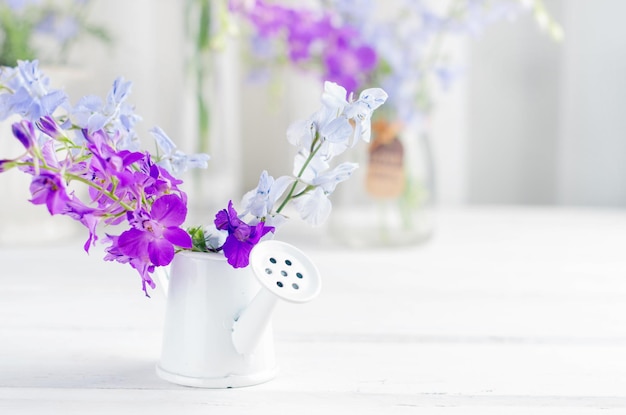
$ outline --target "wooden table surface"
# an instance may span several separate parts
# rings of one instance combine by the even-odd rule
[[[166,383],[155,375],[154,368],[159,357],[165,297],[157,290],[150,300],[142,295],[138,276],[127,266],[102,261],[101,249],[85,255],[80,239],[32,247],[17,244],[0,248],[0,414],[299,414],[394,414],[398,413],[441,414],[549,414],[626,413],[626,211],[562,208],[478,207],[438,211],[436,235],[429,243],[416,247],[370,250],[351,250],[308,243],[302,246],[320,268],[324,281],[322,293],[315,301],[302,305],[278,304],[273,320],[280,373],[275,380],[254,387],[223,390],[194,389]]]

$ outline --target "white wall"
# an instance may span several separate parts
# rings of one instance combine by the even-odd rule
[[[90,40],[81,42],[70,56],[71,62],[84,70],[87,79],[81,79],[71,92],[73,98],[87,93],[105,96],[116,77],[121,76],[134,83],[130,102],[134,104],[137,112],[144,118],[137,130],[145,136],[145,132],[157,123],[175,138],[184,132],[180,122],[184,109],[182,105],[184,93],[184,61],[183,2],[175,0],[160,0],[156,2],[149,0],[93,0],[91,15],[94,21],[110,30],[114,43],[110,48]],[[149,137],[145,139],[149,143]]]
[[[572,204],[626,206],[626,117],[622,115],[626,103],[626,27],[619,21],[626,13],[626,2],[619,0],[546,0],[547,9],[564,25],[565,39],[560,45],[539,31],[534,21],[526,15],[513,23],[499,23],[485,31],[480,38],[458,45],[459,56],[468,56],[468,71],[449,96],[443,97],[434,120],[433,143],[437,168],[438,199],[442,204],[485,203],[516,204]],[[117,44],[110,50],[94,44],[83,45],[73,56],[91,75],[84,91],[104,95],[115,76],[122,75],[134,82],[133,102],[144,119],[139,132],[159,123],[178,142],[185,143],[189,134],[181,120],[186,120],[183,55],[183,3],[174,0],[95,1],[94,13],[100,22],[111,28]],[[283,134],[290,121],[306,115],[318,105],[317,88],[309,82],[290,75],[283,78],[285,94],[281,100],[271,96],[271,89],[242,82],[240,119],[244,146],[242,172],[245,187],[253,186],[261,169],[269,168],[281,174],[290,168]]]
[[[562,52],[562,44],[555,43],[547,34],[541,32],[531,15],[522,15],[512,22],[500,22],[487,29],[480,38],[471,42],[470,51],[467,110],[468,114],[468,203],[521,203],[542,204],[555,202],[555,174],[556,150],[559,124],[558,111],[560,80],[560,59]],[[557,18],[560,13],[560,1],[550,1],[547,6]]]
[[[626,27],[623,20],[626,15],[626,2],[619,0],[598,0],[591,2],[583,0],[568,0],[564,15],[564,23],[567,28],[567,42],[563,45],[560,104],[559,113],[561,117],[559,143],[557,182],[558,186],[557,201],[564,204],[600,205],[626,207]]]
[[[626,206],[626,87],[626,27],[621,20],[626,13],[626,2],[619,0],[548,0],[545,5],[564,26],[565,36],[563,43],[555,44],[539,33],[527,18],[512,25],[496,25],[470,47],[470,75],[468,82],[468,203],[568,204],[602,206]]]

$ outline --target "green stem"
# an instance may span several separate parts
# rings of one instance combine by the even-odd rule
[[[286,197],[280,205],[276,211],[277,214],[281,212],[290,200],[296,197],[302,196],[306,191],[311,190],[307,187],[306,189],[294,196],[295,191],[298,183],[302,176],[304,172],[316,154],[320,150],[322,143],[320,142],[318,133],[317,132],[315,138],[313,141],[311,148],[313,149],[298,173],[296,177],[297,179],[293,184],[289,192]],[[319,142],[319,144],[315,149],[315,144]]]
[[[127,211],[131,211],[135,209],[124,202],[120,199],[113,193],[106,190],[102,187],[98,185],[91,181],[79,176],[72,174],[67,173],[63,173],[60,169],[56,169],[46,165],[40,167],[50,172],[62,174],[67,181],[75,180],[93,188],[99,192],[112,200],[118,204],[122,207]],[[34,163],[30,162],[20,162],[15,165],[20,166],[27,166],[34,167]]]

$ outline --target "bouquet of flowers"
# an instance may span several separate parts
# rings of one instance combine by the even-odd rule
[[[18,157],[0,160],[0,173],[15,168],[32,177],[30,185],[31,203],[46,206],[51,215],[65,215],[85,226],[90,233],[83,247],[87,252],[100,239],[106,244],[106,260],[129,264],[139,273],[145,293],[156,286],[151,276],[156,267],[169,265],[177,251],[185,250],[222,252],[233,267],[246,267],[251,248],[288,219],[284,210],[290,204],[303,220],[313,225],[321,224],[332,210],[329,196],[339,183],[349,178],[358,165],[346,162],[332,165],[333,159],[361,141],[370,139],[370,119],[374,110],[386,101],[388,95],[380,88],[365,89],[356,100],[341,86],[327,81],[322,97],[322,107],[306,120],[294,123],[287,131],[288,141],[297,148],[292,175],[274,178],[265,171],[261,174],[258,186],[243,196],[240,211],[236,210],[232,201],[215,215],[212,225],[183,228],[187,213],[187,194],[181,189],[182,181],[176,176],[190,168],[206,167],[210,157],[205,154],[188,155],[181,152],[163,130],[157,127],[151,130],[158,150],[154,154],[140,149],[139,138],[133,128],[139,119],[128,101],[131,83],[121,78],[116,79],[107,97],[84,96],[73,106],[63,91],[50,88],[48,78],[39,70],[37,61],[20,61],[16,67],[0,67],[0,120],[19,118],[12,125],[13,136],[24,146],[24,152]],[[121,232],[100,234],[100,225],[115,225]],[[87,192],[77,191],[80,186],[87,187]]]

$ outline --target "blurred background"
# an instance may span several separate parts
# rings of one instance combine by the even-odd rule
[[[436,104],[429,117],[429,139],[433,167],[434,199],[439,206],[502,204],[626,207],[626,118],[622,113],[626,107],[626,28],[619,21],[626,11],[626,3],[619,0],[544,0],[545,11],[563,28],[564,38],[556,41],[529,11],[493,21],[466,36],[458,36],[448,42],[445,49],[457,62],[454,81],[436,96]],[[106,29],[112,41],[104,43],[88,38],[78,40],[68,55],[67,64],[77,72],[65,86],[74,100],[87,93],[105,96],[114,78],[121,75],[134,83],[131,101],[143,119],[139,129],[149,147],[151,139],[144,132],[159,124],[187,153],[195,151],[195,90],[187,60],[194,51],[189,42],[189,4],[178,0],[105,0],[89,1],[88,16],[91,22]],[[307,116],[318,107],[322,85],[319,78],[291,68],[277,69],[270,81],[254,75],[254,68],[245,54],[251,43],[241,28],[238,35],[228,36],[214,53],[214,67],[212,119],[221,125],[221,137],[231,143],[212,156],[227,162],[236,195],[255,187],[261,170],[268,169],[276,176],[290,172],[291,161],[284,133],[291,122]],[[290,3],[316,7],[316,1]],[[395,7],[392,1],[384,7]]]

